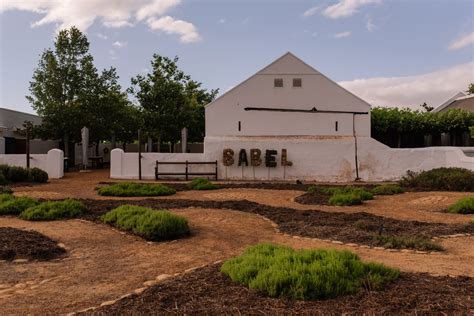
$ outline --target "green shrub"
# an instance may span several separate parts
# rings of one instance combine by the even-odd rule
[[[467,197],[459,200],[455,203],[449,206],[448,208],[448,212],[452,213],[463,214],[474,214],[474,197]]]
[[[376,195],[391,195],[400,194],[404,192],[404,191],[400,186],[392,184],[382,184],[384,185],[379,185],[374,188],[373,188],[371,192]]]
[[[46,183],[48,180],[48,173],[41,169],[35,167],[28,170],[29,174],[28,179],[29,177],[29,181],[33,182],[42,183]]]
[[[3,174],[4,177],[7,178],[9,167],[10,169],[10,166],[5,164],[0,164],[0,174]]]
[[[8,182],[6,178],[2,172],[0,172],[0,185],[4,185],[8,184]]]
[[[375,245],[387,248],[398,249],[413,249],[425,251],[440,251],[445,250],[439,245],[426,238],[421,237],[403,236],[385,236],[381,235],[375,237]]]
[[[344,206],[354,205],[358,205],[362,204],[362,200],[360,196],[352,193],[335,193],[329,200],[329,204],[331,205]]]
[[[8,172],[6,177],[8,181],[15,182],[23,182],[28,180],[28,170],[24,168],[16,166],[11,166],[8,168]]]
[[[123,205],[104,214],[100,219],[106,223],[111,224],[119,228],[136,234],[148,240],[158,241],[174,239],[189,234],[189,228],[186,218],[173,214],[168,211],[164,210],[159,211],[144,207],[129,205]]]
[[[30,207],[25,210],[20,214],[20,218],[25,220],[36,221],[45,221],[77,217],[85,211],[85,207],[82,202],[70,199],[60,201],[52,201],[44,202],[38,205]]]
[[[11,195],[7,194],[2,194],[0,197],[0,215],[17,215],[21,213],[27,209],[36,205],[39,203],[37,200],[27,197],[15,197]]]
[[[409,187],[427,190],[446,191],[474,191],[474,171],[462,168],[438,168],[427,171],[424,171],[417,173],[409,171],[400,181],[400,186]]]
[[[122,182],[108,186],[99,188],[98,193],[104,196],[121,196],[125,197],[130,196],[164,196],[176,194],[176,190],[162,184],[138,183],[126,182]]]
[[[207,179],[201,178],[195,178],[188,184],[189,188],[190,188],[193,190],[212,190],[220,188],[215,184],[211,182]]]
[[[12,189],[8,186],[0,186],[0,194],[11,194],[13,193]]]
[[[332,249],[297,250],[287,247],[265,244],[262,244],[247,248],[243,255],[228,260],[221,266],[221,272],[229,276],[233,281],[260,291],[271,297],[280,297],[301,300],[310,300],[331,298],[356,292],[363,287],[370,289],[381,289],[399,276],[399,271],[379,264],[362,262],[356,254],[348,251],[340,251]]]

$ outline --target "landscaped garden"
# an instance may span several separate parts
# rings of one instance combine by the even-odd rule
[[[428,190],[449,190],[472,191],[466,182],[459,182],[460,172],[434,171],[438,177],[449,177],[448,181],[438,180],[427,183],[423,173],[409,175],[410,182],[374,184],[326,185],[294,183],[217,183],[202,179],[186,182],[169,182],[161,183],[141,182],[97,183],[91,187],[91,198],[67,198],[56,200],[42,198],[41,192],[50,193],[56,187],[13,187],[14,194],[0,194],[0,242],[1,265],[34,265],[51,263],[73,272],[74,278],[63,275],[69,292],[82,289],[80,274],[94,275],[83,263],[99,260],[101,251],[108,251],[98,265],[110,266],[108,272],[100,276],[102,282],[110,282],[109,291],[96,293],[98,300],[94,302],[76,295],[79,305],[71,310],[59,299],[41,307],[50,311],[78,312],[87,307],[95,307],[84,313],[205,313],[217,314],[229,312],[252,313],[372,313],[409,313],[415,311],[469,311],[473,305],[469,298],[474,288],[474,271],[470,267],[471,249],[458,254],[473,239],[472,195],[452,192],[455,196],[434,206],[439,217],[458,218],[455,222],[419,220],[418,197]],[[395,213],[382,216],[374,214],[374,202],[381,203],[402,200],[413,209],[413,219],[401,218]],[[21,311],[20,305],[15,304],[15,283],[24,278],[20,273],[8,277],[6,294],[8,311]],[[265,194],[286,195],[291,194],[297,198],[282,207],[266,202]],[[254,200],[239,199],[238,192],[256,192]],[[46,286],[49,291],[67,291],[61,284]],[[109,279],[121,270],[125,271],[120,276],[120,285]],[[118,251],[130,243],[134,245],[128,253]],[[41,266],[42,271],[59,271],[52,266]],[[33,284],[28,290],[42,297]],[[30,281],[40,284],[31,273]],[[107,241],[98,241],[107,234]],[[220,194],[225,198],[211,199]],[[437,301],[436,308],[429,302]]]

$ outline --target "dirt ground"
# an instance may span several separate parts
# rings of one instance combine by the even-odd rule
[[[196,208],[173,209],[172,211],[187,217],[193,233],[191,237],[175,241],[159,243],[148,243],[141,238],[120,232],[107,225],[80,220],[73,220],[49,222],[29,222],[10,217],[0,217],[0,227],[11,227],[36,231],[66,246],[67,253],[64,259],[57,261],[21,263],[0,262],[0,303],[3,314],[48,314],[67,313],[98,305],[105,301],[112,300],[143,286],[143,282],[154,279],[161,274],[172,274],[239,254],[248,246],[261,242],[270,242],[300,248],[330,247],[355,251],[365,260],[379,262],[412,273],[426,272],[431,274],[474,277],[474,236],[445,239],[440,242],[446,251],[439,254],[418,254],[349,247],[326,242],[292,237],[276,233],[271,224],[254,214],[236,211]],[[315,209],[327,211],[352,213],[362,211],[393,218],[445,223],[464,223],[473,220],[473,216],[453,215],[440,212],[449,204],[459,198],[470,194],[451,192],[422,192],[376,198],[364,205],[356,207],[338,207],[302,205],[293,201],[303,191],[282,190],[224,189],[206,192],[194,191],[184,191],[167,198],[176,199],[209,200],[240,200],[245,199],[263,204],[295,208],[300,210]],[[69,197],[88,199],[111,199],[98,196],[94,189],[99,182],[108,181],[108,174],[103,171],[88,173],[68,173],[64,179],[51,181],[47,184],[15,188],[15,194],[51,199],[60,199]]]

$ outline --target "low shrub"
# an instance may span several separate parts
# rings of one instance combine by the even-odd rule
[[[220,187],[207,179],[201,178],[195,178],[188,184],[189,188],[193,190],[212,190],[217,189]]]
[[[452,213],[463,214],[474,214],[474,197],[467,197],[459,200],[455,203],[449,206],[448,208],[448,212]]]
[[[424,171],[417,173],[410,171],[400,181],[400,185],[404,187],[419,188],[417,189],[440,191],[474,191],[474,171],[462,168],[438,168],[427,171]]]
[[[287,247],[266,244],[262,244],[247,248],[243,255],[228,260],[221,266],[221,272],[229,276],[233,281],[260,291],[271,297],[278,297],[300,300],[310,300],[331,298],[356,292],[364,287],[370,290],[375,289],[382,289],[385,285],[399,277],[399,271],[380,264],[362,262],[356,254],[348,251],[340,251],[332,249],[297,250]]]
[[[384,185],[379,185],[372,189],[371,192],[376,195],[391,195],[400,194],[404,192],[403,187],[402,189],[399,185],[391,184],[382,184]]]
[[[0,194],[11,194],[13,193],[12,189],[8,186],[0,186]]]
[[[21,213],[27,209],[34,206],[38,205],[39,202],[37,200],[27,197],[15,197],[9,194],[2,194],[0,197],[0,215],[17,215]]]
[[[48,173],[41,169],[35,167],[28,170],[29,173],[28,176],[29,181],[33,182],[42,183],[46,183],[48,180]]]
[[[131,232],[148,240],[157,241],[168,240],[178,238],[189,234],[189,228],[186,218],[173,214],[168,211],[164,210],[159,211],[144,207],[129,205],[124,205],[110,211],[102,216],[101,220],[106,223],[111,224],[121,229]]]
[[[13,166],[9,166],[6,177],[8,181],[15,182],[21,182],[28,181],[28,176],[29,174],[27,169],[21,167]]]
[[[2,172],[0,172],[0,185],[4,185],[8,184],[8,182],[6,178]]]
[[[141,183],[123,182],[108,186],[99,188],[98,193],[104,196],[120,196],[124,197],[131,196],[164,196],[176,194],[176,190],[162,184]]]
[[[8,171],[10,166],[5,164],[0,164],[0,174],[3,174],[4,177],[7,178]]]
[[[76,217],[84,212],[86,208],[82,202],[71,199],[60,201],[50,201],[44,202],[38,205],[30,207],[25,210],[20,214],[20,218],[25,220],[36,221],[45,221],[61,219],[70,218]]]
[[[352,193],[337,193],[330,197],[329,201],[328,201],[330,205],[342,206],[357,205],[358,205],[362,204],[362,200],[360,196]]]
[[[444,250],[441,246],[426,238],[421,237],[403,236],[387,236],[379,235],[381,236],[376,236],[374,241],[375,245],[387,248],[398,249],[414,249],[424,251],[440,251]]]

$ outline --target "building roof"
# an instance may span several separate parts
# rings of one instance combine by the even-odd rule
[[[463,92],[458,92],[439,106],[432,111],[435,112],[439,112],[446,111],[450,109],[463,109],[467,111],[474,112],[474,94],[472,95],[467,95]]]

